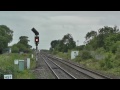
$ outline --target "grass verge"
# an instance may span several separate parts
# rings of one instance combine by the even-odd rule
[[[16,53],[13,53],[9,54],[4,54],[0,55],[0,78],[3,78],[3,75],[8,74],[12,74],[13,75],[13,79],[34,79],[35,77],[33,73],[32,74],[31,69],[34,69],[36,67],[36,63],[35,58],[31,58],[31,54],[21,54],[21,55]],[[14,61],[15,59],[18,60],[26,60],[26,58],[30,58],[30,69],[26,69],[23,71],[19,71],[18,69],[18,65],[14,65]]]

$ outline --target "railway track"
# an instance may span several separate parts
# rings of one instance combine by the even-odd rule
[[[56,78],[57,79],[77,79],[68,72],[61,67],[57,64],[51,60],[50,60],[46,57],[42,55],[41,56],[45,62],[51,70]]]
[[[89,70],[83,67],[77,65],[69,62],[61,59],[59,58],[54,57],[50,55],[46,55],[44,56],[48,57],[48,59],[57,63],[61,66],[64,67],[68,72],[69,70],[69,74],[70,73],[75,77],[78,79],[113,79],[109,77],[101,74],[97,72],[95,72],[91,70]]]

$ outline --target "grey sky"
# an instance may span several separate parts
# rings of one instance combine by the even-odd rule
[[[33,46],[33,48],[35,48],[34,39],[34,34],[31,30],[33,27],[37,29],[38,30],[40,35],[39,36],[40,38],[39,49],[49,49],[50,47],[50,42],[53,40],[63,39],[61,38],[68,33],[70,33],[73,37],[75,41],[79,40],[79,45],[82,45],[85,40],[84,36],[85,38],[86,33],[92,30],[98,31],[97,30],[100,28],[107,25],[112,27],[115,25],[120,26],[120,11],[0,11],[0,25],[6,25],[11,29],[14,31],[13,41],[9,44],[11,45],[18,42],[20,36],[28,36],[30,41],[29,44]]]

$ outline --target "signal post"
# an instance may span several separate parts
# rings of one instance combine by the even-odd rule
[[[34,31],[35,37],[36,50],[38,50],[39,38],[38,34],[39,36],[39,32],[34,28],[32,28],[33,33]]]
[[[39,39],[39,35],[38,37],[39,33],[35,28],[32,28],[32,32],[33,31],[35,35],[35,39],[33,40],[35,40],[36,50],[36,61],[39,59],[37,58],[38,56],[38,49]]]
[[[39,38],[40,37],[36,35],[35,38],[36,50],[38,50]]]

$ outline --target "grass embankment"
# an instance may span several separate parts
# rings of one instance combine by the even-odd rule
[[[98,60],[93,56],[95,56],[94,54],[91,58],[87,59],[82,59],[84,58],[88,58],[85,56],[89,56],[89,54],[87,53],[83,53],[83,51],[80,51],[79,56],[72,60],[76,62],[77,62],[82,65],[88,68],[95,70],[97,70],[104,73],[109,75],[113,75],[120,76],[120,58],[119,60],[120,55],[118,54],[114,54],[109,52],[105,52],[101,54],[106,58],[104,58],[100,60]],[[70,59],[71,57],[70,58],[71,52],[70,50],[67,54],[61,52],[57,52],[51,53],[58,57],[66,59]],[[89,52],[88,50],[87,52]]]
[[[34,74],[29,70],[34,69],[36,65],[35,59],[33,58],[31,58],[31,54],[23,54],[19,55],[21,54],[12,53],[10,54],[4,54],[0,55],[0,75],[2,79],[3,77],[3,75],[6,74],[12,74],[13,75],[13,79],[34,79],[35,78]],[[19,71],[18,69],[18,65],[14,65],[14,60],[25,60],[26,58],[30,58],[30,69],[28,70],[29,69],[25,69],[24,71]]]

